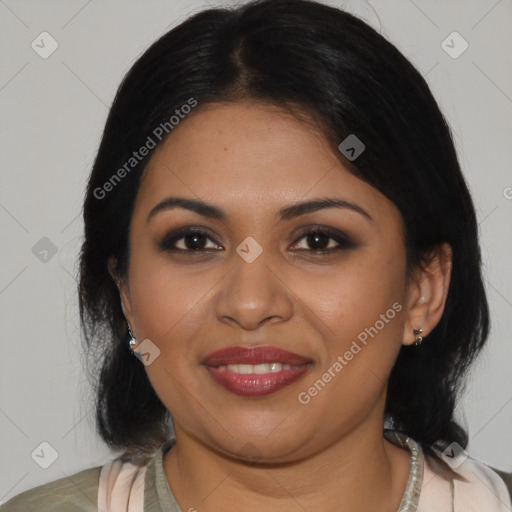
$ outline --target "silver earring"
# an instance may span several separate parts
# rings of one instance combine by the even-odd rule
[[[136,343],[136,340],[131,331],[129,324],[128,323],[128,328],[129,334],[131,338],[129,341],[129,347],[132,352],[134,351]]]
[[[423,338],[421,335],[423,331],[421,330],[423,329],[413,329],[413,333],[416,337],[415,336],[415,341],[414,345],[418,346],[419,345],[422,343],[423,339]]]

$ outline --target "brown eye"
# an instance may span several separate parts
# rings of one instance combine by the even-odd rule
[[[207,232],[197,229],[185,229],[168,235],[160,242],[159,247],[161,251],[188,252],[197,253],[206,252],[212,249],[212,247],[207,247],[208,240],[212,241],[214,244],[213,250],[219,250],[215,247],[219,247]],[[177,247],[179,242],[182,247]]]
[[[304,240],[307,246],[305,249],[299,249],[321,254],[326,253],[331,253],[343,249],[350,249],[356,247],[356,244],[346,235],[339,231],[324,227],[318,227],[302,234],[299,240]]]

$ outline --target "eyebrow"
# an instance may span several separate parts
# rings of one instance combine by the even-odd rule
[[[278,212],[279,220],[288,220],[306,214],[329,208],[349,209],[360,214],[373,223],[374,220],[367,211],[355,204],[348,201],[335,198],[320,198],[294,204],[284,207]],[[209,203],[199,200],[172,196],[164,199],[152,208],[147,217],[146,224],[158,213],[164,211],[179,208],[190,210],[204,217],[222,221],[226,221],[228,217],[227,213],[220,208]]]

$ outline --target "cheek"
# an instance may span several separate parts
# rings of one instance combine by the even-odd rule
[[[325,346],[316,371],[303,382],[298,401],[312,417],[331,417],[332,432],[334,436],[341,425],[350,426],[366,417],[375,407],[385,390],[388,378],[401,346],[403,327],[403,308],[400,287],[389,276],[383,281],[377,267],[365,274],[348,273],[335,279],[328,279],[314,287],[310,282],[307,308],[315,312],[316,322],[323,335]],[[331,426],[324,427],[331,432]]]
[[[171,265],[162,258],[153,256],[145,258],[147,263],[143,266],[134,261],[132,275],[130,276],[134,310],[136,311],[138,327],[144,337],[154,340],[165,350],[176,348],[178,344],[172,341],[185,338],[200,328],[201,307],[212,287],[211,283],[207,279],[202,279],[199,272],[194,272],[191,267],[184,269]]]
[[[205,308],[212,286],[207,280],[195,277],[189,272],[183,272],[166,264],[153,263],[140,273],[134,269],[132,290],[134,309],[137,315],[137,323],[142,339],[150,339],[159,349],[159,356],[150,364],[145,367],[148,377],[155,392],[166,406],[181,423],[187,424],[187,417],[182,418],[181,413],[190,409],[191,397],[201,396],[201,391],[198,387],[197,374],[191,371],[192,366],[197,366],[197,353],[198,347],[204,339]]]
[[[313,311],[317,324],[323,326],[322,331],[331,342],[341,347],[366,329],[378,322],[378,331],[386,331],[391,335],[391,331],[395,334],[400,331],[401,317],[400,311],[403,307],[405,283],[404,279],[403,260],[399,255],[387,259],[378,256],[379,252],[374,250],[355,255],[339,266],[320,273],[310,273],[307,279],[289,277],[293,282],[293,292],[306,307],[305,311]],[[399,304],[393,308],[394,302]]]
[[[390,251],[388,259],[382,256],[384,251],[373,250],[360,254],[336,270],[303,282],[294,291],[304,299],[305,306],[304,311],[314,312],[310,316],[323,336],[325,345],[317,370],[303,386],[304,400],[310,399],[320,410],[334,407],[335,411],[340,403],[345,412],[351,411],[355,414],[365,414],[383,391],[402,342],[404,310],[404,258]]]

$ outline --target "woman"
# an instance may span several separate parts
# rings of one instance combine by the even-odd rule
[[[146,51],[123,80],[111,110],[88,185],[84,208],[85,236],[81,255],[80,310],[87,347],[98,358],[97,429],[107,445],[124,453],[111,462],[22,493],[4,505],[1,510],[203,511],[312,510],[339,511],[510,511],[510,497],[499,473],[467,455],[468,434],[454,420],[454,409],[468,369],[488,338],[489,314],[483,285],[475,212],[446,123],[424,79],[393,45],[357,18],[334,8],[303,0],[264,0],[233,9],[213,9],[197,14],[163,36]]]

